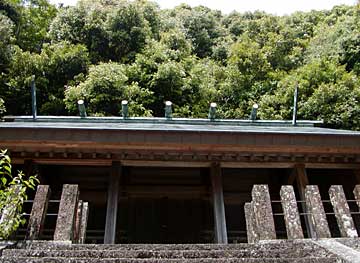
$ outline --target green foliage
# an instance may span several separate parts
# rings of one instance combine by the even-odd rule
[[[337,62],[322,60],[316,60],[305,65],[292,73],[279,82],[279,86],[275,93],[266,95],[262,97],[260,103],[259,116],[262,118],[287,119],[291,119],[292,108],[288,106],[292,103],[295,84],[299,86],[299,118],[316,119],[323,119],[328,126],[339,128],[346,128],[359,129],[359,108],[358,104],[359,98],[359,81],[355,74],[347,72],[344,66],[340,66]]]
[[[5,100],[8,111],[14,114],[31,114],[31,104],[30,83],[32,75],[36,76],[35,82],[37,90],[37,103],[40,114],[66,114],[64,102],[64,86],[73,79],[76,75],[87,72],[90,63],[87,49],[82,45],[74,45],[67,42],[60,42],[53,45],[45,44],[40,54],[22,51],[19,47],[15,46],[13,49],[12,59],[9,65],[9,73],[5,77],[5,83],[3,87],[3,97]]]
[[[21,16],[16,35],[17,40],[16,42],[23,50],[40,52],[42,45],[46,40],[47,34],[49,29],[50,23],[55,16],[57,11],[54,5],[52,5],[46,0],[25,0],[21,2],[23,5],[20,9],[20,14]]]
[[[150,32],[149,26],[142,13],[135,4],[129,3],[109,14],[108,18],[106,22],[106,28],[108,32],[109,36],[109,49],[111,53],[110,59],[118,61],[123,61],[132,60],[139,51],[145,46],[145,42]]]
[[[1,150],[0,153],[0,213],[1,217],[0,222],[0,239],[7,239],[12,233],[16,231],[19,226],[25,223],[25,219],[23,218],[22,209],[24,203],[27,199],[27,190],[34,190],[36,186],[39,182],[36,176],[25,176],[20,170],[16,176],[12,176],[12,171],[11,160],[8,155],[6,150]]]
[[[137,1],[133,2],[127,1],[80,1],[77,6],[64,8],[60,11],[53,21],[50,28],[50,38],[56,41],[66,40],[76,44],[80,43],[85,45],[89,51],[92,62],[104,61],[106,62],[110,60],[126,62],[134,59],[136,53],[142,50],[147,39],[151,37],[157,38],[159,35],[160,22],[157,6],[146,1]]]
[[[178,23],[182,26],[185,32],[187,37],[192,43],[194,49],[194,53],[201,58],[211,55],[212,51],[212,47],[215,43],[216,39],[222,35],[222,30],[220,26],[220,22],[219,18],[221,15],[217,12],[203,6],[200,6],[193,8],[185,5],[181,5],[173,10],[170,15],[178,19]]]
[[[16,115],[31,114],[31,103],[30,84],[32,75],[37,75],[36,83],[39,90],[46,85],[47,80],[42,76],[41,61],[41,56],[38,54],[34,54],[27,51],[25,53],[16,45],[13,50],[12,59],[9,65],[9,73],[4,76],[5,79],[2,88],[2,94],[8,113]]]
[[[13,34],[14,25],[12,21],[6,16],[0,13],[0,72],[5,71],[11,59],[11,43],[12,45],[14,35]]]
[[[64,41],[50,45],[46,44],[43,48],[41,54],[41,64],[40,66],[43,72],[43,76],[47,81],[46,86],[38,92],[39,110],[41,114],[63,115],[67,113],[65,107],[63,100],[65,96],[64,91],[68,83],[76,77],[77,75],[86,73],[90,64],[89,54],[85,46],[80,44],[75,45]]]
[[[336,83],[322,84],[313,93],[303,106],[302,111],[304,118],[313,119],[311,118],[323,119],[329,127],[338,128],[360,130],[360,90],[359,86],[360,82],[358,78],[352,74],[345,73],[340,80],[337,80]]]
[[[6,110],[4,103],[4,101],[1,97],[0,100],[0,118],[5,114]]]
[[[258,117],[265,119],[291,119],[294,85],[300,86],[299,118],[322,119],[330,127],[358,129],[358,80],[360,73],[360,14],[358,6],[338,6],[329,11],[298,12],[284,16],[277,16],[258,11],[225,15],[203,6],[193,7],[183,4],[170,10],[160,10],[156,3],[145,0],[79,0],[76,6],[55,8],[45,0],[1,0],[0,6],[0,96],[4,100],[7,113],[15,115],[30,114],[30,78],[35,75],[38,94],[38,110],[40,114],[68,115],[77,113],[76,100],[85,99],[88,113],[92,115],[120,115],[120,100],[127,99],[133,116],[164,116],[164,101],[171,100],[174,106],[174,117],[207,117],[209,102],[218,102],[217,114],[219,118],[248,118],[252,105],[257,102],[260,106]]]
[[[6,16],[17,26],[20,24],[21,14],[21,8],[20,4],[21,0],[1,0],[0,3],[0,13]]]
[[[81,99],[85,100],[87,113],[94,115],[119,115],[121,110],[121,100],[129,100],[129,113],[133,116],[147,116],[152,113],[144,107],[151,99],[151,93],[148,89],[141,88],[134,82],[129,84],[127,83],[128,79],[126,75],[124,66],[117,63],[111,62],[109,63],[103,63],[90,67],[88,75],[84,81],[75,86],[69,86],[65,92],[65,102],[67,109],[73,113],[77,113],[77,101]]]

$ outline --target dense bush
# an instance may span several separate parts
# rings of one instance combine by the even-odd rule
[[[164,116],[164,101],[171,100],[174,104],[174,115],[185,117],[207,117],[209,102],[218,102],[218,116],[222,118],[248,118],[253,103],[259,103],[259,117],[265,119],[290,119],[292,114],[292,100],[295,84],[300,87],[299,118],[323,119],[329,127],[352,129],[360,129],[359,102],[360,14],[358,6],[338,6],[328,11],[297,12],[288,16],[276,16],[261,12],[233,13],[226,15],[202,6],[192,7],[184,4],[169,10],[161,10],[157,4],[144,0],[126,1],[80,0],[76,6],[56,8],[45,0],[27,0],[23,1],[7,0],[0,7],[0,97],[4,100],[7,113],[15,115],[30,114],[30,78],[35,74],[38,91],[38,105],[40,114],[66,115],[77,114],[76,100],[84,98],[89,115],[119,115],[121,99],[129,100],[131,114],[138,116]]]

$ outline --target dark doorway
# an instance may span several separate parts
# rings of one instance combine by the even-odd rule
[[[210,202],[210,186],[208,169],[192,168],[149,168],[127,167],[124,172],[125,177],[122,181],[121,186],[121,194],[119,202],[119,208],[117,230],[117,243],[207,243],[213,241],[213,215],[212,206]]]
[[[129,201],[128,228],[129,242],[134,243],[203,243],[202,232],[204,217],[202,206],[205,201],[193,199],[189,199],[187,200],[164,197],[162,198],[153,198],[149,199],[141,198],[135,198]]]

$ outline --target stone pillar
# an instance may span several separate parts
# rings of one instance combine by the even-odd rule
[[[76,244],[78,242],[80,237],[81,219],[82,219],[83,201],[81,200],[79,200],[75,217],[75,227],[73,239]]]
[[[73,241],[74,234],[75,216],[76,218],[77,209],[79,194],[79,189],[77,185],[64,184],[60,202],[58,215],[56,225],[54,236],[54,241]]]
[[[334,185],[330,187],[329,192],[330,199],[332,204],[340,231],[342,237],[347,237],[351,238],[358,237],[358,236],[350,211],[346,198],[343,188],[341,185]]]
[[[251,203],[245,203],[244,208],[246,222],[247,236],[248,243],[256,243],[259,239],[259,237],[257,232],[257,228],[254,215],[253,208],[253,204]]]
[[[43,228],[44,223],[51,191],[50,192],[50,187],[47,185],[39,185],[37,188],[36,194],[34,200],[31,212],[29,219],[27,234],[27,235],[26,239],[33,240],[34,240],[38,239]]]
[[[356,185],[353,191],[356,202],[359,208],[359,212],[360,210],[360,185]]]
[[[308,185],[305,189],[305,195],[307,210],[308,213],[311,213],[311,218],[314,229],[316,236],[316,238],[331,238],[331,234],[329,228],[321,198],[318,186],[314,185]]]
[[[89,209],[88,202],[83,202],[82,205],[82,211],[81,216],[82,214],[81,220],[81,224],[80,228],[79,235],[78,243],[83,244],[85,243],[86,233],[88,217],[89,213]]]
[[[304,238],[304,237],[299,214],[295,195],[294,191],[293,186],[289,185],[284,185],[283,187],[282,185],[280,192],[282,208],[283,210],[286,227],[287,235],[288,239],[300,239]]]
[[[274,220],[272,210],[270,197],[269,190],[267,185],[254,185],[252,191],[253,209],[255,216],[256,223],[257,229],[259,236],[259,240],[267,240],[276,239],[276,236]]]
[[[222,181],[221,168],[218,163],[213,163],[211,169],[211,177],[213,197],[213,207],[214,215],[215,231],[215,235],[216,243],[223,244],[228,244],[227,231],[226,224],[225,209],[223,194],[223,188]]]

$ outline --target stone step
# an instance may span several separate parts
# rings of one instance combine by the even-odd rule
[[[271,241],[267,241],[251,244],[244,243],[223,245],[217,244],[117,244],[113,245],[97,244],[72,244],[68,242],[44,241],[20,242],[17,244],[17,248],[40,250],[56,249],[69,250],[233,250],[244,249],[248,250],[261,249],[267,249],[271,250],[276,249],[290,249],[295,248],[300,249],[313,248],[315,244],[300,240],[282,241],[284,240],[273,240]]]
[[[360,252],[360,238],[339,238],[337,239],[336,240],[336,241],[355,250],[359,252]]]
[[[261,249],[249,250],[239,249],[235,250],[139,250],[78,250],[55,250],[51,249],[47,250],[19,249],[5,249],[3,252],[3,256],[8,257],[14,257],[18,256],[25,257],[58,257],[81,258],[87,257],[90,258],[170,258],[231,258],[283,258],[290,257],[294,258],[309,257],[329,257],[334,256],[323,249],[300,249],[296,247],[292,249],[283,249],[265,250]]]
[[[209,259],[128,259],[120,258],[116,259],[100,258],[68,258],[50,257],[42,258],[20,257],[4,258],[0,257],[0,263],[96,263],[153,263],[340,263],[344,261],[333,258],[319,258],[315,257],[309,258],[289,258],[283,259],[261,258],[243,258]]]

